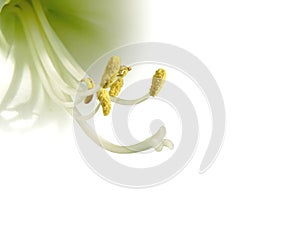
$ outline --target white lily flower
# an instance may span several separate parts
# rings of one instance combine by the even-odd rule
[[[39,115],[41,111],[40,103],[45,104],[45,100],[49,99],[57,105],[63,107],[68,113],[73,114],[80,126],[93,141],[107,150],[117,153],[134,153],[153,148],[160,152],[164,146],[173,148],[173,143],[165,138],[166,129],[162,126],[157,133],[141,142],[130,146],[121,146],[113,144],[97,135],[95,131],[90,128],[86,120],[94,116],[101,106],[105,116],[109,114],[111,107],[111,101],[123,105],[132,105],[146,100],[151,96],[156,96],[161,88],[165,79],[165,71],[161,69],[157,71],[153,78],[153,83],[149,93],[136,100],[123,100],[116,97],[123,85],[123,78],[131,68],[126,66],[121,66],[119,57],[112,57],[105,70],[100,85],[95,85],[91,78],[86,75],[85,70],[95,59],[118,43],[126,37],[128,24],[134,17],[127,15],[128,1],[116,0],[105,1],[100,0],[0,0],[0,52],[2,56],[6,56],[13,62],[14,68],[13,75],[6,93],[0,103],[0,112],[6,111],[17,112],[22,115],[26,109],[29,116],[33,114]],[[91,100],[96,93],[99,103],[94,112],[87,116],[82,116],[76,106],[83,100],[87,105]],[[18,94],[22,88],[22,83],[26,81],[30,80],[29,98],[25,99],[21,93],[21,102],[17,102]],[[82,99],[75,101],[81,83],[85,83],[87,87],[83,90],[79,90],[79,95]],[[43,100],[39,100],[41,96],[45,96]],[[109,92],[105,89],[111,88]],[[134,33],[138,32],[133,28]]]
[[[12,75],[0,75],[10,81],[8,87],[0,83],[0,118],[2,125],[9,124],[15,119],[30,117],[34,114],[39,115],[42,111],[47,112],[46,106],[53,108],[53,104],[67,108],[72,108],[74,97],[80,82],[85,77],[85,71],[96,59],[109,50],[124,43],[132,37],[143,33],[140,26],[142,18],[137,18],[139,14],[139,1],[107,0],[0,0],[0,56],[8,60],[13,66]],[[3,112],[17,113],[14,119],[3,119]],[[128,29],[132,24],[136,27]]]

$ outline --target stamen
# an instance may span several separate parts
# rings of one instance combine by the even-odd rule
[[[145,101],[150,98],[148,97],[150,96],[147,92],[147,94],[139,98],[132,100],[123,99],[116,97],[111,97],[111,102],[112,102],[122,105],[135,105]]]
[[[119,70],[118,75],[118,77],[125,77],[128,73],[128,72],[132,70],[132,68],[127,66],[122,65]]]
[[[84,71],[69,52],[53,30],[50,24],[49,23],[47,18],[41,5],[40,0],[31,0],[33,6],[35,10],[37,16],[40,22],[48,40],[51,45],[57,56],[60,60],[64,69],[67,71],[69,71],[71,76],[75,77],[77,81],[79,81],[84,77],[85,73]]]
[[[68,101],[65,97],[62,97],[62,94],[58,91],[56,87],[51,87],[48,80],[46,75],[47,73],[45,66],[42,66],[35,45],[32,35],[31,30],[29,26],[30,22],[27,22],[31,20],[30,19],[27,14],[22,14],[19,8],[14,8],[16,13],[19,17],[21,22],[22,22],[27,40],[29,45],[33,60],[34,63],[39,76],[45,89],[54,102],[58,103],[57,104],[65,106],[66,108],[70,108],[74,107],[73,102]]]
[[[111,86],[110,88],[109,95],[113,97],[117,97],[118,96],[120,92],[122,87],[123,87],[124,83],[123,78],[118,78]]]
[[[106,116],[110,113],[111,107],[111,103],[109,95],[107,91],[107,90],[102,88],[98,93],[98,99],[100,102],[101,103],[104,116]]]
[[[168,146],[168,143],[163,142],[165,141],[164,137],[166,136],[166,130],[164,126],[163,126],[152,136],[136,144],[135,144],[128,146],[122,146],[114,144],[106,140],[97,134],[85,120],[81,120],[77,119],[78,124],[79,124],[86,134],[87,135],[97,144],[107,150],[114,153],[123,154],[128,154],[135,153],[158,147]],[[74,110],[74,114],[77,116],[81,115],[80,114],[77,108],[75,106]]]
[[[81,121],[85,120],[86,121],[94,117],[100,108],[101,104],[100,102],[96,107],[95,110],[94,110],[90,113],[86,115],[82,115],[82,114],[78,112],[76,112],[78,113],[74,112],[74,114],[73,114],[76,119]],[[77,114],[79,113],[79,115]]]
[[[153,77],[152,82],[152,84],[150,90],[150,96],[157,96],[161,89],[165,81],[166,77],[166,71],[163,69],[158,69]]]
[[[22,76],[23,67],[24,67],[22,62],[20,61],[16,61],[12,78],[9,86],[7,92],[1,101],[0,106],[0,111],[4,110],[11,104],[17,93],[21,84],[22,79],[21,81],[20,77]]]
[[[100,86],[104,88],[108,88],[114,81],[119,71],[120,67],[120,57],[116,56],[114,56],[110,58],[109,62],[108,62],[105,70],[100,83]]]
[[[88,90],[90,90],[94,88],[95,86],[95,84],[92,78],[84,78],[82,81],[86,83]],[[87,96],[84,100],[84,103],[87,104],[91,102],[93,98],[93,95],[91,95]]]

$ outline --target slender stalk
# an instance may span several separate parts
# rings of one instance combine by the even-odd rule
[[[56,52],[57,56],[59,56],[61,60],[63,65],[67,68],[78,81],[82,80],[85,75],[84,71],[78,64],[71,54],[67,50],[64,45],[57,36],[55,32],[53,30],[47,19],[39,0],[32,0],[33,7],[34,7],[37,14],[39,20],[45,32],[50,43],[53,47],[53,48]]]
[[[0,111],[7,109],[7,107],[11,104],[15,97],[20,87],[22,81],[21,79],[24,66],[22,62],[18,61],[16,61],[15,64],[13,75],[9,86],[7,91],[5,95],[1,101],[0,106]]]
[[[70,96],[75,95],[76,91],[76,89],[71,87],[62,80],[62,78],[57,71],[54,64],[55,64],[55,59],[57,59],[58,58],[53,55],[52,51],[49,46],[49,42],[46,39],[44,35],[40,32],[41,28],[36,21],[37,19],[34,14],[32,7],[25,1],[21,6],[24,10],[24,14],[26,18],[27,22],[29,26],[29,31],[32,35],[32,37],[37,47],[36,49],[40,59],[43,64],[47,69],[49,73],[51,76],[51,83],[53,83],[58,87],[59,87],[62,92]],[[46,54],[45,52],[46,49]]]
[[[149,94],[147,94],[137,99],[133,100],[122,99],[120,98],[110,96],[111,101],[117,104],[124,105],[135,105],[145,101],[150,97]],[[95,116],[98,111],[99,111],[101,104],[102,103],[99,103],[94,110],[90,113],[86,115],[82,115],[82,114],[74,116],[79,120],[88,120]],[[83,99],[83,98],[79,99],[75,102],[75,105],[77,105],[84,100]],[[84,97],[85,97],[93,93],[86,93]]]
[[[143,151],[154,148],[161,147],[162,144],[165,145],[164,138],[166,134],[166,130],[164,126],[161,127],[154,135],[139,143],[128,146],[122,146],[114,144],[104,139],[98,135],[97,134],[85,120],[77,120],[78,123],[87,135],[97,144],[105,149],[110,151],[114,153],[122,154],[126,154],[135,153]],[[77,108],[75,106],[74,111],[75,115],[80,115],[80,114]]]
[[[101,103],[99,103],[94,110],[90,113],[86,115],[82,115],[79,111],[78,109],[78,112],[74,113],[74,117],[78,120],[82,121],[85,120],[85,121],[89,120],[94,117],[99,110],[101,106]]]
[[[30,30],[28,27],[27,17],[21,13],[20,9],[14,7],[14,11],[18,16],[23,25],[25,34],[26,37],[28,42],[30,51],[37,71],[40,79],[41,79],[43,86],[47,92],[56,104],[61,105],[62,105],[67,108],[71,108],[74,107],[73,102],[69,102],[57,96],[57,95],[53,89],[49,84],[49,82],[46,76],[47,72],[47,68],[42,67],[41,62],[36,51],[36,47],[31,35]]]
[[[138,104],[147,100],[150,96],[151,95],[147,94],[143,96],[134,100],[120,99],[122,98],[114,97],[110,97],[112,102],[114,102],[118,104],[125,105],[133,105]]]

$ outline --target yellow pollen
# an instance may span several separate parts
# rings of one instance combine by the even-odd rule
[[[100,84],[100,86],[104,88],[108,88],[110,85],[115,79],[119,71],[120,67],[120,57],[116,56],[112,56],[107,64],[106,68],[102,77]]]
[[[152,84],[150,90],[150,96],[157,96],[157,95],[160,91],[166,79],[166,71],[163,69],[158,69],[152,79]]]
[[[110,96],[115,97],[117,97],[119,94],[124,83],[123,78],[119,78],[111,85],[110,90],[109,92]]]
[[[118,73],[118,77],[125,77],[128,73],[128,72],[132,70],[132,68],[127,66],[121,66]]]
[[[85,82],[88,88],[88,90],[93,89],[95,86],[95,84],[92,78],[85,78],[81,81],[84,82]],[[87,104],[91,102],[93,98],[93,95],[91,95],[87,96],[84,100],[84,103]]]
[[[98,93],[98,100],[100,101],[102,108],[104,116],[106,116],[110,113],[111,107],[111,101],[108,93],[106,89],[101,89]]]

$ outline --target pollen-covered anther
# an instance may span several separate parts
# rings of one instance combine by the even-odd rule
[[[102,108],[104,116],[106,116],[110,113],[111,107],[111,102],[109,94],[106,89],[103,89],[103,88],[98,92],[97,97],[98,95],[98,100],[100,101]]]
[[[100,84],[100,86],[104,88],[108,88],[114,81],[116,77],[118,74],[120,67],[120,57],[116,56],[112,56],[107,64],[106,68],[103,74]]]
[[[166,79],[166,71],[163,69],[158,69],[152,79],[152,84],[150,90],[150,96],[157,96],[157,95],[160,91]]]
[[[110,88],[109,95],[113,97],[117,97],[118,96],[120,92],[122,87],[123,87],[124,83],[123,78],[118,78],[111,86]]]
[[[81,81],[84,82],[85,82],[87,86],[88,90],[93,89],[95,87],[95,83],[94,83],[93,79],[88,77],[89,78],[85,78]],[[91,102],[93,98],[93,95],[91,95],[87,96],[84,100],[84,103],[87,104]]]
[[[132,68],[127,66],[122,65],[119,70],[118,75],[118,77],[125,77],[128,73],[128,72],[132,70]]]

